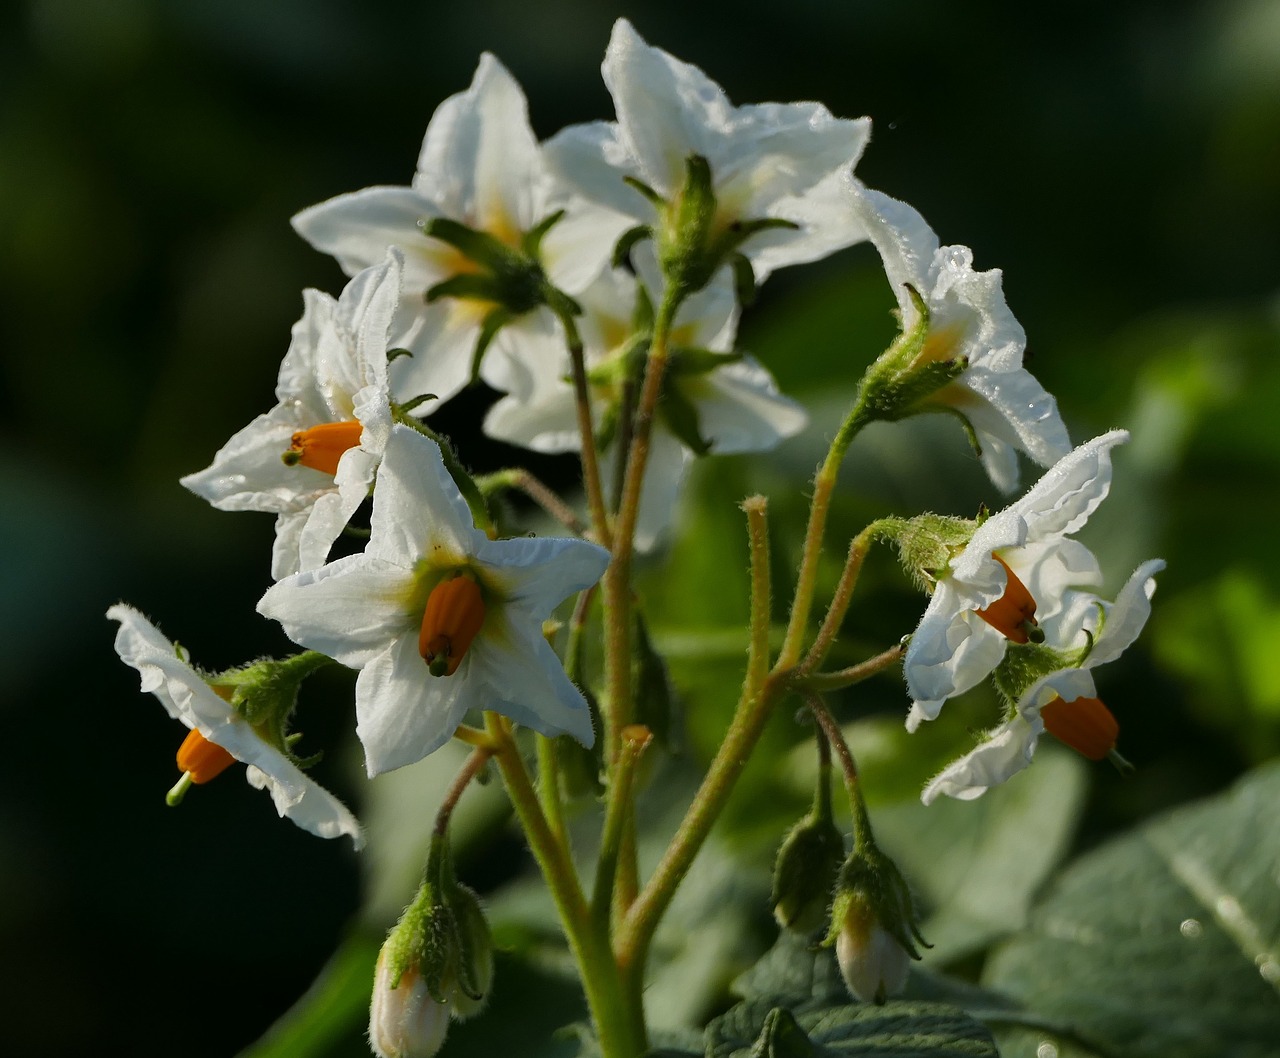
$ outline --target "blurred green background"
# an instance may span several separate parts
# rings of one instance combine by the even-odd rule
[[[1280,509],[1280,268],[1280,8],[1270,0],[1022,5],[815,0],[618,4],[593,0],[351,3],[338,0],[23,0],[0,9],[0,487],[0,707],[6,749],[0,775],[0,1052],[75,1056],[116,1040],[132,1055],[227,1056],[252,1042],[307,987],[347,929],[365,890],[356,856],[278,821],[263,796],[232,777],[165,808],[179,733],[114,656],[104,610],[120,598],[137,605],[211,670],[288,647],[278,630],[252,612],[267,581],[272,518],[215,512],[176,484],[267,406],[304,285],[339,291],[340,270],[293,235],[287,218],[310,203],[367,185],[407,183],[427,119],[443,97],[466,87],[480,51],[493,50],[525,86],[538,133],[612,114],[598,68],[613,18],[625,13],[649,40],[702,67],[738,102],[819,98],[840,116],[870,115],[876,124],[859,177],[917,207],[946,241],[972,245],[978,268],[1002,267],[1009,304],[1028,330],[1030,366],[1057,397],[1076,442],[1121,425],[1135,438],[1118,456],[1115,493],[1088,529],[1115,588],[1142,557],[1167,558],[1148,636],[1102,681],[1138,776],[1092,769],[1078,845],[1226,783],[1280,749],[1280,569],[1272,556]],[[736,498],[759,487],[774,496],[780,574],[789,567],[804,481],[860,370],[891,335],[890,294],[866,246],[771,280],[741,337],[815,413],[815,429],[768,461],[732,462],[695,488],[687,513],[698,534],[675,553],[681,597],[696,589],[702,610],[681,609],[669,578],[650,587],[656,634],[685,688],[691,762],[715,739],[740,656],[731,638],[724,669],[686,662],[742,613],[745,552]],[[950,422],[871,431],[854,451],[840,530],[887,510],[945,509],[968,515],[993,496]],[[318,775],[359,811],[413,790],[406,827],[430,818],[438,763],[366,785],[353,741],[347,676],[328,673],[303,701],[304,746],[329,748]],[[867,571],[873,599],[850,618],[850,656],[897,641],[921,608],[887,558]],[[896,757],[878,796],[907,797],[991,715],[980,695],[916,757]],[[483,394],[455,399],[433,420],[481,471],[520,457],[477,436]],[[471,882],[490,889],[511,873],[519,843],[490,820],[491,843],[467,865]],[[858,707],[898,716],[901,687],[881,680]],[[571,464],[538,459],[538,472],[568,485]],[[383,896],[389,908],[411,895],[408,881]]]

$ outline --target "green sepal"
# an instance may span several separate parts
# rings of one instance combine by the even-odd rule
[[[639,225],[629,229],[622,234],[615,245],[611,257],[611,266],[615,269],[622,267],[628,260],[631,251],[638,243],[647,238],[653,239],[653,228],[648,225]]]
[[[977,523],[967,519],[928,512],[909,519],[887,518],[872,524],[876,539],[892,543],[897,550],[901,564],[906,574],[921,591],[931,592],[938,578],[944,575],[953,556],[966,546],[977,528]]]
[[[711,450],[711,443],[702,436],[697,408],[684,394],[678,386],[670,383],[675,380],[664,379],[663,396],[658,408],[661,418],[671,432],[688,448],[698,456],[706,456]]]
[[[397,403],[393,405],[393,415],[399,415],[408,414],[426,402],[439,399],[437,394],[431,393],[425,393],[413,397],[402,403]]]
[[[1006,708],[1006,720],[1012,717],[1018,703],[1033,684],[1057,671],[1081,667],[1093,649],[1097,633],[1101,631],[1101,622],[1096,633],[1086,632],[1086,644],[1076,649],[1058,649],[1039,643],[1030,642],[1023,644],[1008,642],[1004,656],[992,673],[992,681]],[[1106,616],[1100,605],[1101,616]]]
[[[444,217],[435,217],[423,220],[421,227],[424,234],[452,246],[468,259],[493,272],[500,272],[510,267],[511,259],[517,255],[512,249],[489,233],[471,228],[457,221]]]
[[[670,350],[667,372],[673,376],[688,376],[706,374],[720,367],[744,360],[744,353],[736,351],[719,351],[703,348],[681,346]]]
[[[652,187],[635,177],[627,175],[623,177],[623,181],[643,196],[653,205],[660,210],[666,206],[666,201]]]
[[[873,841],[864,841],[848,858],[839,872],[832,908],[831,926],[822,944],[828,947],[835,944],[851,911],[859,908],[868,911],[885,931],[889,933],[912,959],[919,960],[921,956],[917,946],[930,947],[919,931],[917,914],[906,882],[893,860],[883,853]]]
[[[262,659],[206,677],[208,683],[261,737],[299,767],[308,766],[315,758],[300,759],[291,750],[298,738],[290,735],[289,725],[302,681],[318,669],[335,663],[329,657],[314,651],[305,651],[284,659]]]
[[[500,305],[496,305],[483,319],[472,355],[469,373],[469,386],[479,384],[482,359],[489,346],[502,328],[513,319],[512,314]]]
[[[387,350],[386,357],[388,365],[401,357],[413,357],[412,351],[406,348],[396,347]]]
[[[559,209],[541,220],[531,229],[522,236],[521,243],[522,249],[527,256],[535,260],[540,259],[541,244],[545,236],[563,217],[565,213],[565,209]]]
[[[749,259],[743,253],[735,253],[729,256],[729,263],[733,273],[735,292],[738,304],[744,309],[750,307],[756,299],[758,287],[754,270]]]
[[[830,817],[813,811],[796,823],[780,845],[774,868],[770,902],[779,925],[796,933],[811,934],[821,928],[832,901],[834,887],[845,853],[843,836]]]

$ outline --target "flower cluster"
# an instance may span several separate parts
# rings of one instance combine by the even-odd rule
[[[1046,730],[1093,760],[1117,756],[1118,721],[1099,699],[1091,671],[1124,651],[1144,626],[1161,561],[1143,563],[1113,601],[1099,596],[1100,563],[1075,536],[1110,491],[1112,452],[1128,435],[1116,429],[1073,449],[1055,401],[1023,365],[1026,336],[1005,302],[1000,271],[976,271],[967,246],[945,245],[912,207],[864,186],[853,173],[869,138],[869,120],[837,118],[817,102],[736,106],[699,70],[646,43],[626,20],[617,21],[602,64],[616,119],[571,127],[539,143],[520,86],[494,56],[482,55],[470,87],[444,101],[429,121],[410,185],[355,190],[301,211],[292,224],[351,277],[338,297],[308,289],[277,379],[276,405],[234,435],[184,486],[218,508],[276,514],[270,585],[256,604],[302,651],[205,674],[132,608],[113,606],[119,654],[191,734],[180,750],[172,804],[240,759],[283,814],[314,835],[362,837],[353,815],[305,775],[292,729],[299,688],[309,673],[332,663],[355,671],[354,723],[369,777],[419,761],[456,737],[473,748],[437,815],[426,881],[379,957],[369,1036],[378,1055],[430,1055],[488,990],[492,967],[487,925],[476,897],[453,880],[446,841],[450,813],[468,786],[495,758],[569,930],[597,1027],[637,1038],[601,1038],[606,1055],[645,1051],[642,1013],[600,1021],[599,1003],[638,1001],[636,974],[655,926],[779,699],[797,696],[818,724],[822,774],[813,812],[792,830],[779,854],[773,900],[779,923],[810,934],[825,922],[852,994],[877,1003],[901,987],[921,939],[906,880],[874,843],[853,757],[822,696],[898,661],[898,647],[838,672],[817,672],[838,633],[867,547],[889,538],[930,601],[902,656],[912,732],[948,701],[991,677],[1007,709],[982,742],[925,785],[923,799],[975,797],[1025,767]],[[632,558],[664,541],[688,467],[697,458],[768,451],[807,427],[807,413],[737,341],[739,316],[771,273],[865,241],[875,246],[897,305],[901,332],[867,367],[814,484],[789,624],[774,664],[766,499],[745,502],[751,539],[750,655],[734,725],[659,872],[665,881],[641,890],[635,856],[635,765],[651,737],[640,699],[664,681],[632,577]],[[1047,471],[998,514],[880,519],[858,536],[818,633],[810,625],[829,505],[844,454],[863,425],[938,411],[955,416],[996,490],[1015,492],[1023,456]],[[585,514],[520,468],[476,477],[424,414],[478,381],[497,393],[481,424],[487,436],[537,452],[580,454]],[[596,884],[589,901],[578,885],[562,817],[564,735],[590,749],[599,734],[603,751],[590,765],[606,801]],[[526,535],[492,496],[520,487],[565,525],[565,535]],[[838,753],[855,811],[855,848],[847,859],[830,811],[831,753]],[[514,726],[543,735],[534,782]],[[584,664],[583,639],[599,630],[602,647]]]

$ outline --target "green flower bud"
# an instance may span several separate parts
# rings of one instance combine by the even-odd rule
[[[916,943],[929,947],[920,935],[908,887],[897,867],[874,843],[867,842],[852,854],[841,869],[832,910],[832,924],[824,944],[835,945],[840,969],[851,994],[860,1001],[883,1003],[888,995],[901,991],[906,981],[910,960],[920,958]]]
[[[819,813],[810,813],[793,827],[780,846],[774,870],[771,900],[775,918],[780,926],[801,933],[813,933],[822,926],[831,903],[834,884],[844,856],[843,837],[830,818],[823,818]]]

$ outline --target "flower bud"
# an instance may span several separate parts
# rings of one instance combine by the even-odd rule
[[[835,944],[838,963],[851,994],[860,1001],[883,1003],[887,996],[901,991],[906,981],[910,960],[921,958],[915,944],[927,946],[918,930],[915,912],[907,885],[895,863],[869,840],[848,858],[840,872],[832,913],[832,923],[825,944]]]
[[[397,960],[390,952],[397,938],[394,932],[384,945],[377,961],[370,1011],[369,1039],[372,1050],[380,1058],[432,1058],[443,1045],[449,1022],[449,1008],[433,998],[415,963],[397,973],[395,967]]]
[[[452,1016],[460,1020],[468,1018],[482,1010],[493,980],[493,947],[491,933],[477,895],[467,886],[458,884],[448,896],[459,943],[457,959],[459,964],[458,983],[453,992]]]
[[[775,918],[780,926],[801,933],[812,933],[821,927],[831,903],[834,884],[845,851],[841,833],[831,820],[813,812],[797,823],[788,834],[779,849],[774,871],[771,901]]]
[[[843,917],[836,940],[836,954],[841,973],[851,994],[860,1001],[883,1003],[887,996],[901,992],[907,978],[911,955],[880,923],[868,901],[858,895],[845,903]]]

